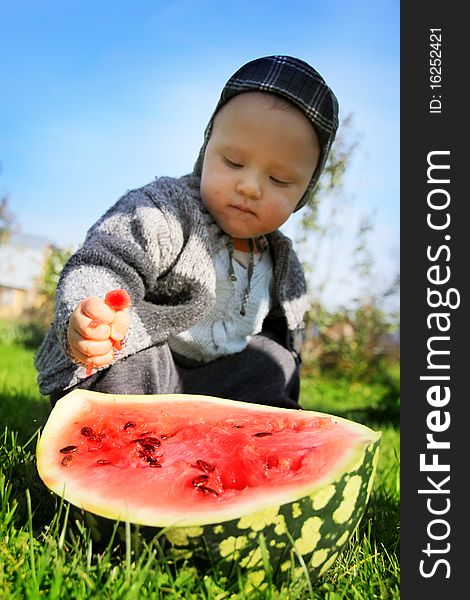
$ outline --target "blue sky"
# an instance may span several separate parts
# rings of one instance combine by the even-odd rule
[[[91,224],[127,190],[145,184],[160,175],[181,175],[191,170],[202,141],[204,128],[227,78],[246,61],[265,54],[291,54],[310,62],[324,77],[339,98],[342,115],[353,113],[353,135],[360,142],[346,180],[349,202],[344,207],[344,229],[339,248],[323,251],[337,256],[344,269],[353,246],[354,234],[362,217],[371,215],[374,227],[369,243],[383,281],[376,280],[379,287],[398,270],[399,236],[399,1],[395,0],[270,1],[226,3],[210,0],[138,1],[44,0],[0,0],[0,53],[2,57],[0,105],[0,194],[8,193],[11,207],[23,232],[42,235],[59,245],[77,247]],[[336,265],[339,300],[346,300],[352,284]],[[295,230],[295,223],[285,228],[288,235]]]

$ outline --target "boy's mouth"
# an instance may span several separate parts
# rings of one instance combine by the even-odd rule
[[[242,205],[230,205],[230,207],[238,211],[249,214],[255,215],[255,213],[247,207]]]

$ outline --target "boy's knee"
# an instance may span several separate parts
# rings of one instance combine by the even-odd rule
[[[263,335],[255,335],[250,342],[249,347],[256,355],[256,362],[263,367],[275,378],[281,376],[288,382],[292,376],[298,369],[298,363],[295,354],[276,341]]]

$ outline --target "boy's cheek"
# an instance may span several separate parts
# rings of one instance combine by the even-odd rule
[[[201,197],[206,208],[215,208],[222,204],[226,196],[226,192],[227,188],[226,183],[223,178],[213,178],[209,181],[204,182],[201,186]]]

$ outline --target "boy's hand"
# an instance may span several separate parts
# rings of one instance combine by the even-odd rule
[[[129,330],[130,319],[129,310],[114,310],[107,305],[103,299],[96,297],[89,297],[81,301],[71,316],[67,333],[67,339],[72,356],[78,361],[87,366],[87,374],[91,374],[93,367],[100,367],[108,364],[114,360],[114,347],[119,348],[120,342]]]

